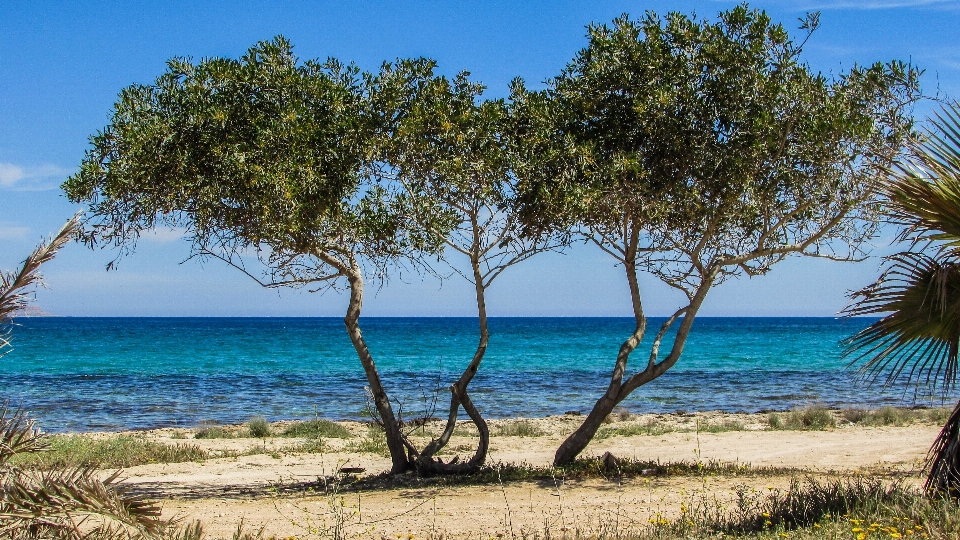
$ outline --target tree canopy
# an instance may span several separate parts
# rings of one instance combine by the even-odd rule
[[[519,201],[527,231],[573,227],[626,268],[637,328],[621,349],[603,409],[612,407],[637,387],[661,375],[679,359],[696,313],[713,285],[738,274],[760,275],[791,253],[845,260],[857,259],[864,241],[874,235],[878,203],[876,180],[897,157],[911,129],[910,105],[916,99],[918,70],[899,62],[855,68],[830,80],[799,61],[803,43],[794,43],[781,25],[773,24],[765,13],[740,6],[721,14],[715,23],[672,12],[663,19],[651,12],[638,21],[623,15],[610,25],[590,26],[589,43],[544,91],[530,93],[520,81],[514,83],[513,98],[522,113],[518,128],[527,142]],[[684,294],[687,300],[661,328],[644,369],[624,379],[627,359],[647,330],[636,271],[647,270]],[[657,351],[667,330],[679,319],[680,325],[670,353],[661,360]],[[814,14],[806,18],[801,28],[812,33],[819,18]],[[581,449],[593,434],[588,427],[574,446]],[[558,461],[573,459],[569,450]]]

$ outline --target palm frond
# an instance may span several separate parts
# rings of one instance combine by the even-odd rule
[[[871,382],[886,372],[886,383],[890,383],[901,379],[935,390],[942,382],[941,391],[947,392],[954,386],[958,367],[958,343],[960,339],[960,265],[951,258],[930,256],[923,253],[905,252],[889,257],[887,269],[876,283],[853,294],[855,302],[844,311],[847,316],[889,314],[848,339],[844,356],[853,357],[850,365],[861,364],[861,374]]]
[[[40,527],[58,531],[58,537],[71,538],[84,538],[77,524],[91,520],[100,524],[90,528],[101,532],[121,531],[128,536],[133,535],[148,538],[158,538],[167,528],[168,523],[160,519],[161,507],[137,495],[131,495],[124,486],[117,484],[118,472],[101,481],[95,468],[76,468],[45,471],[9,469],[4,477],[0,499],[0,535],[22,529]]]
[[[918,241],[933,241],[950,250],[960,250],[960,104],[955,102],[946,106],[932,119],[924,137],[911,143],[909,150],[912,157],[908,160],[898,164],[891,173],[891,181],[881,189],[889,200],[888,212],[893,221],[906,227],[900,239]]]
[[[959,494],[956,490],[960,484],[960,445],[960,402],[958,402],[929,451],[927,457],[928,476],[925,485],[927,492],[933,494],[947,494],[955,497]]]
[[[49,242],[42,242],[24,261],[18,272],[0,272],[0,356],[8,350],[10,343],[9,321],[14,314],[28,305],[29,301],[29,289],[34,285],[41,284],[42,280],[39,270],[42,265],[55,257],[57,253],[75,234],[80,224],[80,214],[78,213],[65,223]]]
[[[19,408],[12,411],[5,405],[0,405],[0,468],[14,455],[20,453],[32,453],[45,450],[48,446],[46,441],[32,419],[28,418],[23,410]]]

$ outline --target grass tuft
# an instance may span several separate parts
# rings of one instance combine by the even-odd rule
[[[262,416],[257,416],[250,419],[247,425],[250,436],[254,438],[265,438],[270,436],[272,432],[269,422]]]
[[[303,422],[294,422],[283,432],[283,436],[291,437],[310,438],[338,438],[343,439],[350,438],[352,435],[349,430],[337,423],[329,420],[312,420]]]
[[[502,436],[527,437],[537,437],[545,435],[536,423],[529,420],[519,420],[500,425],[497,430],[497,435]]]
[[[11,464],[22,467],[49,469],[72,467],[122,468],[155,463],[174,463],[200,461],[211,457],[209,453],[195,445],[179,443],[174,445],[166,444],[131,435],[122,435],[106,438],[95,438],[85,435],[63,435],[51,437],[49,451],[32,454],[19,454],[14,457]]]
[[[831,412],[825,407],[815,405],[792,411],[787,414],[785,418],[776,413],[772,413],[768,418],[768,424],[773,429],[796,430],[824,430],[836,427],[836,420]]]

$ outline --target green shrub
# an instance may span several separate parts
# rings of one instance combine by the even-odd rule
[[[848,422],[856,424],[864,421],[870,415],[868,410],[857,408],[848,408],[841,411],[841,417]]]
[[[390,455],[388,446],[387,446],[385,433],[381,427],[375,424],[368,425],[367,433],[362,439],[353,441],[344,448],[347,452],[370,453],[386,457]]]
[[[271,435],[271,428],[269,422],[262,416],[257,416],[250,419],[248,423],[248,430],[251,437],[258,438],[265,438]]]
[[[538,437],[545,434],[534,422],[527,420],[519,420],[500,425],[497,430],[497,435],[502,436],[529,437]]]
[[[662,425],[651,419],[643,424],[634,424],[612,428],[604,428],[598,431],[596,438],[603,439],[616,436],[627,437],[644,435],[649,436],[656,436],[675,431],[672,427]]]
[[[779,430],[784,428],[784,424],[782,419],[780,415],[776,413],[771,413],[768,417],[768,424],[771,429]]]
[[[222,427],[218,426],[209,426],[200,428],[194,436],[197,439],[213,439],[234,438],[235,434],[231,431],[229,431]]]
[[[303,422],[295,422],[286,429],[283,434],[284,436],[306,438],[350,438],[352,435],[349,430],[337,423],[329,420],[312,420]]]
[[[161,443],[137,436],[123,435],[105,438],[96,438],[86,435],[62,435],[51,437],[49,451],[32,454],[19,454],[13,458],[12,464],[23,467],[36,467],[44,469],[72,467],[122,468],[155,463],[174,463],[205,460],[210,457],[209,453],[195,445],[179,443],[175,445]]]

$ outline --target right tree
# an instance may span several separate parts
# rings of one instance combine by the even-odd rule
[[[874,236],[878,209],[877,180],[898,157],[912,127],[911,106],[918,95],[918,71],[900,62],[860,67],[828,79],[799,61],[803,42],[797,43],[765,14],[743,5],[721,14],[715,23],[672,13],[662,19],[651,12],[637,22],[623,15],[612,24],[589,27],[589,44],[544,91],[530,92],[516,81],[512,97],[517,113],[516,136],[524,148],[518,204],[529,234],[570,227],[614,258],[625,270],[635,322],[635,329],[619,349],[608,386],[580,427],[557,448],[554,464],[569,464],[585,448],[611,410],[639,387],[661,376],[679,360],[696,316],[712,286],[732,277],[761,275],[792,253],[842,260],[859,259],[863,242]],[[684,294],[686,301],[666,320],[650,344],[649,357],[640,370],[628,374],[628,359],[644,339],[647,323],[637,274],[646,270]],[[807,39],[817,26],[818,14],[810,14],[801,24]],[[666,357],[659,356],[662,341],[674,336]]]
[[[854,294],[855,302],[845,311],[850,315],[886,315],[849,339],[848,353],[861,363],[862,372],[872,379],[885,374],[888,382],[917,383],[933,393],[939,389],[945,394],[955,387],[960,343],[960,103],[947,104],[931,121],[928,131],[910,145],[910,158],[891,169],[889,181],[881,188],[887,200],[886,212],[892,222],[903,227],[899,240],[909,242],[909,248],[888,258],[884,271],[876,282]],[[929,492],[955,495],[960,487],[960,406],[959,402],[929,451],[926,487]]]

